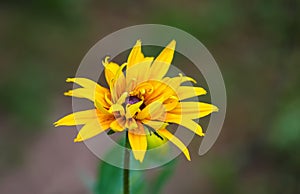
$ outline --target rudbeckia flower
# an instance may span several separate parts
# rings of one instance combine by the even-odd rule
[[[75,112],[66,116],[55,122],[55,126],[68,126],[83,125],[73,142],[80,142],[86,140],[106,131],[111,130],[115,132],[127,132],[129,143],[135,159],[142,162],[147,150],[147,135],[154,133],[157,135],[157,140],[164,138],[176,145],[184,154],[189,161],[191,157],[186,146],[166,128],[171,123],[180,125],[190,130],[200,136],[204,136],[201,126],[193,120],[209,115],[219,109],[214,105],[202,102],[186,101],[186,99],[206,94],[206,91],[201,87],[181,85],[185,82],[192,82],[196,83],[194,79],[180,74],[175,77],[166,77],[172,61],[176,44],[175,40],[171,41],[161,52],[156,58],[152,57],[145,57],[142,52],[141,41],[138,40],[130,53],[126,62],[121,65],[110,61],[108,56],[102,62],[105,68],[104,73],[109,88],[106,88],[91,80],[83,77],[69,78],[65,81],[75,83],[81,87],[69,91],[64,94],[70,96],[89,99],[94,105],[93,109]]]

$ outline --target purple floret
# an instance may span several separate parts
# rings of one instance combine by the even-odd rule
[[[128,100],[128,104],[134,104],[140,101],[140,99],[134,96],[130,96]]]

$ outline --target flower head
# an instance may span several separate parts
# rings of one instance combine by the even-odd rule
[[[87,98],[95,104],[93,109],[77,112],[68,115],[55,122],[55,126],[68,126],[83,125],[74,141],[79,142],[86,140],[110,129],[116,132],[128,132],[129,143],[136,160],[143,161],[147,148],[147,135],[153,132],[157,137],[157,141],[164,138],[175,144],[185,155],[188,160],[190,160],[189,151],[185,145],[166,128],[171,123],[179,124],[200,136],[204,136],[201,126],[193,120],[208,115],[215,111],[219,111],[217,107],[211,104],[201,102],[183,101],[186,99],[206,94],[206,92],[202,87],[187,86],[183,86],[182,83],[189,81],[196,83],[194,79],[184,76],[180,74],[176,77],[166,77],[172,61],[176,43],[174,40],[169,43],[155,59],[152,57],[145,57],[141,49],[141,41],[138,40],[130,53],[126,62],[121,65],[110,61],[108,57],[102,62],[105,68],[105,77],[108,84],[109,88],[103,87],[97,83],[89,79],[77,77],[78,78],[68,78],[66,82],[72,82],[82,87],[66,92],[65,95],[81,98]]]

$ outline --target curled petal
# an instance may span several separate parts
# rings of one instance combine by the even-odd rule
[[[123,71],[124,67],[128,64],[126,63],[125,63],[121,65],[117,71],[114,78],[113,79],[113,83],[111,87],[110,88],[112,95],[113,102],[117,102],[115,101],[125,92],[126,86],[126,82],[125,77]]]
[[[155,101],[160,101],[162,102],[169,98],[171,96],[176,96],[176,92],[175,92],[174,88],[170,87],[170,86],[163,82],[154,80],[150,80],[149,82],[153,87],[153,92],[149,93],[150,94],[145,95],[145,103],[148,104],[149,104]]]
[[[106,57],[104,61],[102,61],[103,64],[105,68],[105,77],[107,82],[110,87],[114,86],[113,85],[114,79],[120,67],[119,65],[113,62],[108,62],[109,58],[110,57]]]
[[[147,82],[142,82],[144,83],[139,84],[134,90],[130,92],[130,95],[135,96],[136,96],[141,99],[142,99],[144,95],[148,95],[152,93],[153,91],[153,87],[151,83]]]

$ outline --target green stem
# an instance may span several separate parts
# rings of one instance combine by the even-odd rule
[[[129,159],[129,154],[127,148],[129,147],[128,142],[128,131],[126,131],[125,145],[124,156],[124,160],[123,177],[123,186],[124,194],[130,194],[129,181],[129,163],[130,161],[129,162],[130,157]]]

